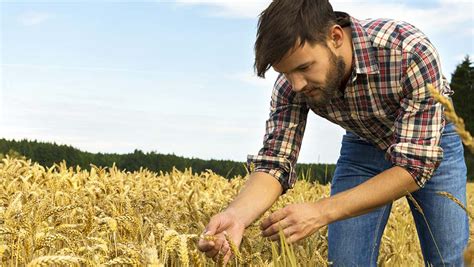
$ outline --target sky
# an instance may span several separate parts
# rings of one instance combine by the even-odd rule
[[[196,0],[154,1],[8,1],[0,0],[0,137],[19,140],[24,138],[70,145],[88,152],[129,153],[135,149],[206,159],[225,159],[245,161],[248,154],[256,154],[262,145],[272,88],[277,74],[271,70],[265,79],[257,78],[253,72],[254,46],[258,15],[271,1]],[[419,28],[431,39],[440,54],[443,72],[449,80],[453,71],[466,54],[474,58],[474,4],[468,0],[410,1],[335,0],[331,2],[334,9],[344,11],[359,19],[384,17],[407,21]],[[345,130],[310,112],[298,162],[311,163],[335,163],[339,154],[341,138]]]

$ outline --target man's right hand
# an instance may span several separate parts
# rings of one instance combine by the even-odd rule
[[[252,172],[245,184],[239,193],[235,198],[223,212],[217,214],[212,217],[203,234],[206,235],[212,235],[217,238],[213,241],[209,241],[202,238],[198,241],[198,249],[203,252],[209,257],[216,261],[219,257],[218,253],[221,252],[224,256],[224,264],[226,264],[232,254],[228,243],[225,238],[225,231],[239,249],[242,239],[245,227],[249,225],[265,212],[276,200],[282,194],[282,189],[281,185],[277,179],[265,172]]]
[[[216,237],[214,241],[210,240],[209,241],[202,238],[198,241],[198,249],[206,254],[206,256],[217,262],[220,252],[220,254],[224,255],[224,266],[228,261],[232,254],[230,246],[225,237],[224,233],[225,231],[239,249],[245,228],[245,225],[238,220],[237,216],[226,210],[211,217],[210,221],[203,233],[205,235],[215,236]]]

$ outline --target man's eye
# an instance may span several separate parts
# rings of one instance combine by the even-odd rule
[[[308,65],[309,66],[300,67],[299,69],[300,71],[304,71],[308,70],[310,66]]]

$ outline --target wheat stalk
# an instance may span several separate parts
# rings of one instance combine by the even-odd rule
[[[39,266],[64,265],[67,264],[75,264],[79,265],[81,263],[85,261],[85,260],[79,257],[67,256],[58,256],[54,255],[56,256],[42,256],[37,258],[32,261],[27,265],[28,267]]]
[[[140,264],[140,262],[133,258],[125,257],[126,256],[122,256],[115,258],[103,264],[106,266],[115,265],[126,265],[139,266]]]
[[[186,235],[181,235],[180,238],[179,243],[179,247],[178,254],[180,259],[180,263],[185,266],[189,266],[189,259],[187,241],[188,239]]]
[[[204,266],[204,261],[202,259],[202,253],[199,252],[195,249],[191,251],[191,253],[193,260],[193,266],[201,267]]]
[[[440,250],[432,232],[431,227],[430,227],[427,219],[423,211],[423,210],[416,200],[409,191],[406,191],[407,195],[410,200],[415,206],[416,210],[418,210],[421,214],[424,220],[429,231],[431,237],[434,243],[441,260],[444,266],[444,260],[441,254]]]
[[[229,234],[226,233],[228,232],[224,232],[224,235],[226,239],[230,246],[232,253],[234,254],[237,259],[239,263],[242,263],[243,259],[238,247],[237,246],[231,238]]]
[[[217,237],[214,235],[200,235],[200,238],[203,239],[207,241],[213,241],[217,240]]]
[[[449,120],[454,123],[456,127],[456,131],[457,131],[466,147],[470,150],[471,153],[474,153],[474,140],[472,136],[465,128],[464,120],[456,114],[452,102],[447,98],[441,95],[439,91],[431,84],[427,84],[427,87],[431,94],[435,99],[437,101],[443,105],[445,109],[444,113]]]
[[[447,198],[454,202],[464,210],[468,215],[468,216],[472,218],[472,216],[471,214],[464,205],[461,201],[448,192],[443,191],[439,191],[435,193],[446,198]]]

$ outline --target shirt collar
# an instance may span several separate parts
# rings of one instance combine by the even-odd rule
[[[353,56],[355,71],[358,74],[375,74],[379,73],[379,69],[378,62],[375,55],[375,50],[369,37],[367,33],[361,24],[360,21],[352,17],[350,17],[352,33],[353,51]]]

